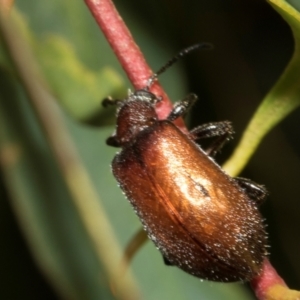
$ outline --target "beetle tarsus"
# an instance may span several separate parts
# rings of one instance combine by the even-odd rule
[[[225,135],[220,137],[215,141],[214,141],[212,145],[207,149],[206,150],[207,155],[214,157],[222,148],[225,144],[225,143],[231,139],[231,136],[228,134]]]
[[[193,139],[198,140],[204,138],[218,137],[226,135],[232,136],[234,132],[231,122],[227,121],[224,121],[220,122],[214,122],[203,124],[191,130],[190,133]]]
[[[108,97],[102,100],[102,106],[105,107],[116,105],[121,101],[123,100],[118,99],[114,99],[110,97]]]
[[[169,266],[173,266],[173,265],[165,256],[161,256],[163,257],[163,262],[164,260],[165,265]]]
[[[250,199],[254,201],[259,205],[263,203],[268,195],[268,192],[264,186],[256,183],[249,179],[240,177],[236,177],[235,180],[248,196]]]
[[[186,96],[186,98],[175,104],[172,110],[166,120],[173,121],[180,117],[184,117],[184,116],[193,105],[196,101],[199,98],[194,94],[190,94]]]
[[[195,128],[194,129],[190,131],[190,135],[194,140],[198,140],[206,138],[219,137],[206,151],[207,155],[213,156],[222,148],[227,141],[231,139],[234,133],[233,126],[232,128],[231,122],[227,121],[224,121],[220,122],[216,122],[204,124]]]
[[[106,143],[108,146],[117,147],[121,147],[120,143],[117,141],[117,137],[114,135],[112,135],[106,139]]]

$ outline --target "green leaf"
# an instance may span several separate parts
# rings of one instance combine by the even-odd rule
[[[31,31],[23,15],[14,10],[14,17],[15,21],[18,25],[18,30],[31,46],[36,55],[36,58],[51,90],[64,110],[76,120],[80,122],[99,125],[112,123],[114,119],[111,110],[103,109],[101,101],[109,95],[116,98],[123,97],[126,93],[122,77],[111,67],[107,65],[95,71],[89,68],[82,63],[78,57],[72,44],[60,35],[48,34],[41,39],[37,39],[36,35]],[[0,62],[8,66],[12,69],[3,51],[0,51]]]
[[[13,207],[30,248],[35,259],[54,284],[57,289],[67,299],[99,299],[99,294],[106,299],[113,299],[109,290],[107,279],[99,280],[99,268],[102,269],[96,258],[84,229],[79,219],[55,162],[44,137],[21,90],[11,75],[6,71],[0,69],[1,84],[0,89],[0,153],[2,174],[11,198]]]
[[[53,35],[49,35],[43,42],[36,44],[38,56],[37,56],[46,78],[61,106],[76,120],[88,123],[97,119],[101,119],[103,109],[101,105],[101,100],[110,95],[117,98],[125,94],[124,85],[121,78],[112,68],[107,66],[98,71],[94,72],[90,70],[81,63],[75,53],[70,43],[61,37]]]

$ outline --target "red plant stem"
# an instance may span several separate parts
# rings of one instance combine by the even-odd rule
[[[266,298],[266,294],[270,287],[271,287],[278,284],[283,286],[287,286],[286,285],[284,281],[279,275],[271,264],[268,259],[265,259],[263,266],[263,268],[261,274],[255,278],[250,282],[251,286],[255,293],[258,299],[262,300]]]
[[[149,78],[153,73],[147,63],[142,53],[137,45],[134,41],[132,36],[111,0],[85,0],[87,5],[118,59],[121,65],[135,89],[140,89],[145,87]],[[156,110],[159,119],[165,119],[171,111],[173,106],[167,95],[157,82],[151,87],[151,91],[157,96],[162,98],[163,100],[157,105]],[[177,120],[176,125],[185,131],[185,126],[181,118]]]

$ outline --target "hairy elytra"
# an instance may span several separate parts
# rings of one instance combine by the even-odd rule
[[[192,94],[188,95],[183,101],[178,102],[165,120],[158,120],[154,105],[162,99],[149,91],[150,87],[159,74],[164,71],[181,57],[194,50],[209,48],[210,44],[202,43],[190,47],[180,52],[150,78],[145,88],[129,94],[127,98],[122,100],[108,98],[103,101],[104,106],[117,105],[117,123],[116,132],[107,139],[107,144],[116,147],[122,147],[121,152],[116,155],[112,163],[113,174],[139,217],[149,237],[161,252],[166,264],[176,266],[190,274],[208,280],[227,282],[250,280],[261,271],[263,260],[267,253],[267,240],[263,220],[258,210],[258,204],[263,201],[267,193],[264,187],[244,178],[233,178],[227,175],[212,158],[223,145],[234,134],[231,125],[228,121],[204,124],[194,129],[188,134],[183,133],[172,123],[175,119],[185,114],[198,97]],[[209,149],[204,150],[194,141],[212,137],[216,138]]]

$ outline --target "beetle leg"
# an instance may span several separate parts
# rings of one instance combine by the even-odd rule
[[[111,136],[106,139],[106,144],[113,147],[120,147],[120,146],[119,142],[118,142],[115,134],[112,134]]]
[[[173,266],[173,264],[164,256],[163,255],[163,260],[165,264],[165,265],[169,266]]]
[[[226,142],[232,138],[234,132],[231,123],[228,121],[224,121],[222,122],[217,122],[204,124],[195,128],[194,129],[190,131],[190,137],[194,139],[195,140],[203,139],[204,138],[219,137],[206,151],[207,154],[213,156],[221,149]]]
[[[249,179],[238,177],[236,178],[234,178],[240,187],[241,187],[251,200],[255,201],[258,205],[262,204],[267,196],[268,196],[268,192],[265,187],[254,182]]]
[[[109,96],[109,97],[106,98],[102,100],[102,105],[103,107],[107,107],[111,105],[116,105],[120,102],[124,100],[116,99],[114,99]]]
[[[192,106],[198,98],[195,94],[190,94],[186,96],[186,98],[177,103],[175,103],[173,109],[170,113],[167,118],[167,120],[172,121],[173,121],[180,117],[185,115],[187,112]]]
[[[207,123],[199,126],[195,128],[190,131],[191,137],[196,140],[204,138],[219,137],[226,135],[232,136],[234,132],[230,121],[223,121],[221,122],[217,122]]]

